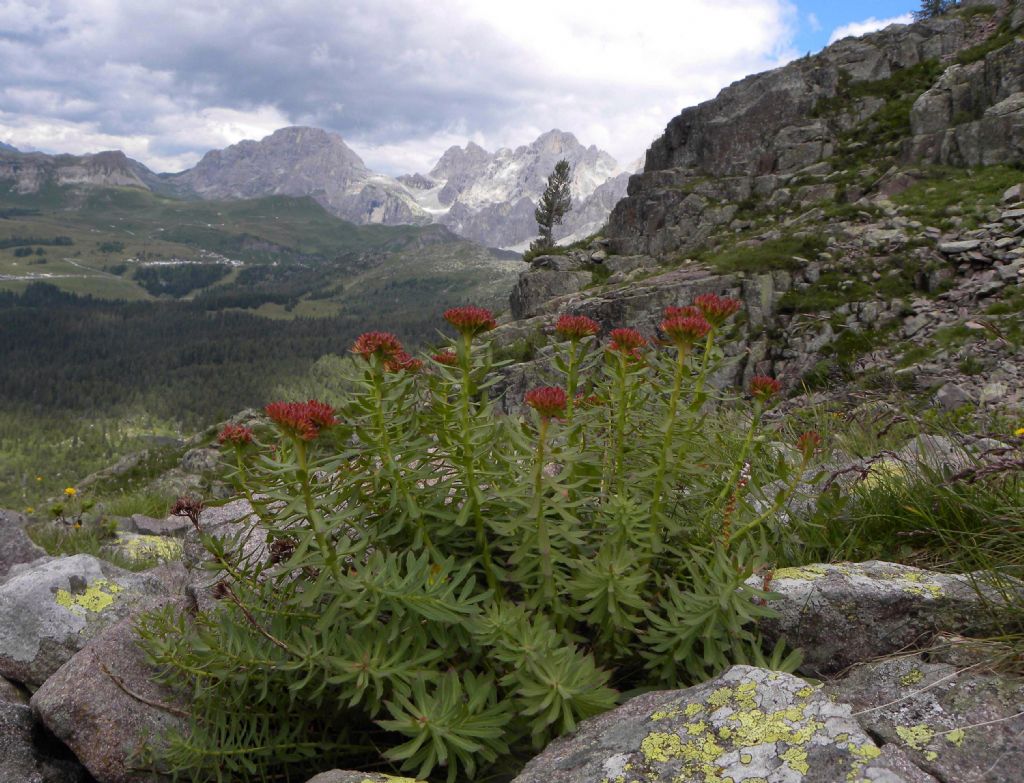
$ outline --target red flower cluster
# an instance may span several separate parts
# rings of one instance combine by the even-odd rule
[[[278,402],[267,405],[265,411],[268,417],[285,433],[309,441],[314,440],[322,430],[338,425],[334,410],[330,405],[314,400],[307,402],[296,402],[292,403]]]
[[[820,446],[822,442],[822,437],[817,431],[807,431],[800,435],[796,442],[796,447],[807,460]]]
[[[387,372],[396,373],[402,371],[413,373],[417,372],[422,368],[423,362],[414,358],[404,351],[402,351],[392,357],[385,360],[384,367]]]
[[[230,443],[237,446],[253,443],[253,433],[250,428],[235,424],[227,424],[218,435],[217,439],[220,444]]]
[[[597,394],[591,393],[590,395],[586,395],[582,392],[578,392],[575,397],[575,403],[576,407],[581,408],[594,407],[602,405],[603,403],[602,399]]]
[[[471,337],[496,328],[497,324],[491,312],[487,309],[475,306],[463,306],[446,310],[443,315],[444,319],[456,329],[464,337]]]
[[[688,316],[677,315],[664,318],[659,327],[666,336],[669,342],[673,344],[678,350],[687,351],[699,340],[706,336],[713,328],[703,316]]]
[[[682,307],[669,306],[664,309],[664,318],[668,319],[676,317],[697,317],[704,318],[703,314],[699,308],[691,305]]]
[[[580,315],[562,315],[558,320],[555,327],[556,334],[563,339],[578,340],[597,334],[600,329],[599,323],[588,317]]]
[[[437,353],[432,356],[433,360],[440,364],[448,366],[456,366],[458,363],[458,358],[456,353],[451,350],[444,350],[444,351]]]
[[[610,336],[609,350],[620,353],[631,358],[638,359],[642,359],[641,349],[647,346],[647,341],[637,330],[630,328],[620,328],[611,331]]]
[[[565,390],[559,387],[540,387],[527,392],[525,399],[526,404],[536,410],[544,420],[564,415],[567,403],[567,396]]]
[[[695,297],[694,303],[701,312],[706,320],[715,328],[722,326],[729,317],[738,312],[741,307],[741,301],[727,297],[722,297],[712,292]]]
[[[764,402],[777,395],[781,390],[781,383],[777,380],[768,376],[760,375],[753,377],[750,384],[750,393],[754,398]]]
[[[372,331],[361,334],[355,341],[351,350],[369,362],[373,356],[377,355],[387,359],[397,356],[403,352],[403,348],[397,337],[392,333]]]

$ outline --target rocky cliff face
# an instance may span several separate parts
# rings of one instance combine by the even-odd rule
[[[1020,21],[1019,3],[1003,3],[994,14],[984,12],[996,6],[968,1],[962,11],[906,26],[895,26],[862,38],[841,40],[819,54],[733,84],[714,99],[680,113],[648,150],[644,172],[630,179],[628,197],[618,204],[610,219],[608,233],[617,252],[661,255],[690,251],[735,217],[738,203],[769,197],[801,176],[826,177],[835,171],[842,157],[871,146],[877,157],[888,155],[895,135],[904,161],[921,160],[958,164],[1007,162],[1020,159],[1020,129],[1024,123],[1020,49],[1014,41],[1013,25]],[[1003,35],[1006,45],[986,53]]]
[[[147,189],[158,189],[159,178],[140,163],[129,158],[119,151],[109,151],[80,156],[66,155],[51,156],[40,153],[19,153],[14,148],[0,149],[0,179],[9,181],[14,192],[21,194],[37,193],[46,184],[64,185],[85,185],[115,187],[135,187]]]
[[[684,305],[701,293],[713,292],[743,299],[746,322],[734,342],[723,384],[743,383],[756,373],[775,374],[791,388],[869,385],[934,395],[935,404],[950,411],[962,405],[1024,407],[1024,332],[1020,316],[1024,301],[1024,203],[1020,167],[1024,159],[1024,46],[1017,39],[1024,24],[1024,2],[965,3],[952,14],[839,42],[817,55],[736,83],[709,102],[682,112],[648,150],[644,172],[630,178],[628,195],[613,209],[606,238],[567,255],[539,257],[521,275],[510,302],[513,319],[496,336],[514,355],[533,354],[538,358],[509,372],[509,400],[544,377],[551,323],[563,311],[593,316],[606,330],[628,324],[655,338],[664,307]]]
[[[225,149],[208,152],[194,168],[167,179],[179,189],[209,199],[253,198],[271,195],[311,196],[334,214],[357,223],[412,224],[430,222],[430,218],[416,203],[401,183],[370,171],[339,135],[315,128],[292,127],[279,130],[260,141],[246,140]]]

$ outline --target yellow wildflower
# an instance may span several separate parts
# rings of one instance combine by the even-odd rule
[[[64,494],[69,497],[73,497],[77,495],[77,490],[73,487],[68,487],[64,489]]]
[[[1016,430],[1015,429],[1014,435],[1020,437],[1024,437],[1024,427],[1021,427]]]
[[[44,478],[40,475],[38,475],[34,478],[37,482],[41,482],[43,479]]]
[[[34,507],[30,506],[25,508],[25,512],[23,513],[30,514],[34,513]]]

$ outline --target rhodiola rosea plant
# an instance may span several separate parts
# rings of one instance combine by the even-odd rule
[[[557,382],[525,394],[525,418],[496,413],[489,395],[497,379],[485,334],[496,325],[488,310],[464,306],[444,313],[456,335],[433,357],[412,358],[388,332],[364,333],[351,348],[352,395],[337,409],[317,401],[269,404],[270,437],[233,425],[220,434],[255,513],[227,540],[203,533],[194,500],[177,509],[191,516],[210,555],[219,610],[193,616],[170,609],[146,617],[139,627],[143,645],[167,684],[183,692],[193,712],[189,731],[163,738],[159,764],[189,780],[294,779],[331,765],[399,767],[419,776],[470,780],[501,761],[524,754],[618,702],[621,692],[689,684],[737,662],[792,666],[779,648],[766,662],[752,621],[767,615],[766,593],[744,582],[769,567],[777,530],[769,523],[802,474],[817,443],[813,434],[802,438],[792,461],[774,457],[768,475],[760,417],[780,388],[772,378],[759,377],[736,399],[736,430],[707,426],[708,379],[722,358],[719,343],[740,303],[708,294],[686,308],[667,308],[657,344],[624,327],[601,339],[597,323],[580,315],[558,320]],[[782,490],[756,503],[752,484],[781,478]]]

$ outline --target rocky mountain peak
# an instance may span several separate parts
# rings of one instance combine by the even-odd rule
[[[494,156],[482,147],[469,140],[464,148],[454,145],[445,151],[434,167],[429,173],[430,178],[440,181],[448,181],[454,177],[458,177],[469,171],[477,169],[488,162]]]
[[[9,144],[0,141],[0,151],[7,152],[20,152],[17,148]]]

